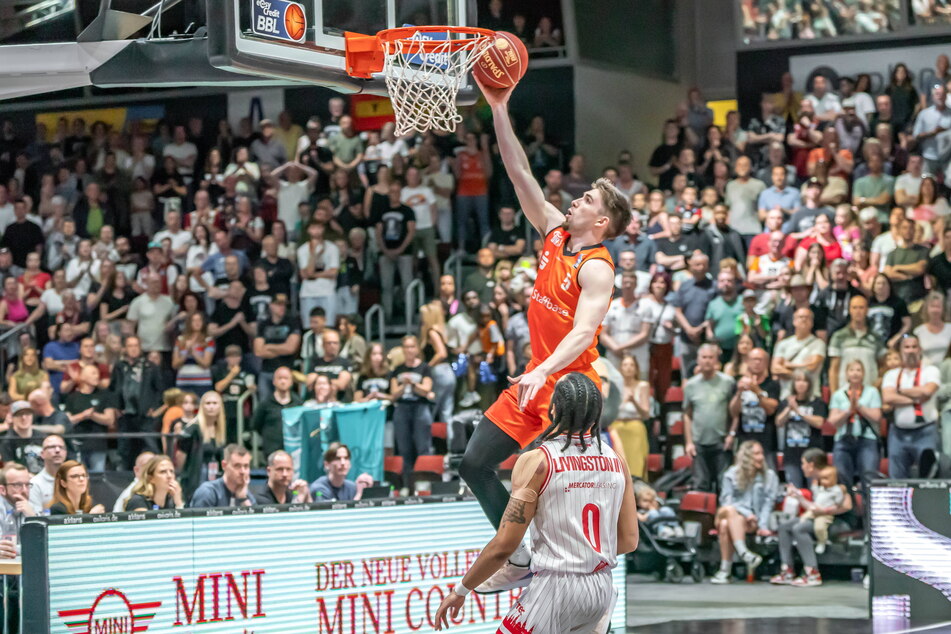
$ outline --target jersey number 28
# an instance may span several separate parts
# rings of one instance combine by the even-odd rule
[[[596,504],[589,503],[582,508],[582,527],[585,538],[596,552],[601,553],[600,520],[600,509]]]

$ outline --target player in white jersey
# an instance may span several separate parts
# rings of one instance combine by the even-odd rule
[[[531,523],[533,579],[497,630],[497,634],[561,634],[568,633],[603,634],[607,629],[616,599],[610,570],[617,565],[617,556],[632,551],[637,546],[638,530],[632,482],[627,465],[610,447],[600,445],[601,394],[591,378],[573,371],[556,383],[549,411],[551,425],[543,434],[540,448],[521,454],[512,473],[512,495],[496,535],[486,546],[460,583],[446,596],[436,615],[437,631],[456,620],[470,590],[479,586],[502,566],[519,545]]]

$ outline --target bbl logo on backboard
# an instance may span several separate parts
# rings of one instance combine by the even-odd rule
[[[252,0],[251,30],[255,35],[273,38],[293,42],[299,42],[303,40],[307,27],[306,16],[303,5],[285,0]]]
[[[59,615],[73,634],[128,634],[146,632],[162,602],[131,603],[122,591],[112,588],[103,592],[96,598],[91,607],[77,610],[60,610]]]

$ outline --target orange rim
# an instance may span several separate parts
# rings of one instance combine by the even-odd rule
[[[495,36],[495,31],[474,27],[438,26],[423,26],[403,27],[383,30],[374,35],[369,35],[352,32],[345,32],[346,71],[350,76],[367,79],[383,70],[385,54],[385,43],[403,41],[417,48],[418,52],[432,52],[441,47],[445,47],[447,43],[453,51],[462,49],[483,38]],[[426,33],[451,33],[467,36],[459,39],[421,40],[412,37],[419,32]]]
[[[487,29],[471,27],[435,26],[421,26],[419,27],[403,27],[383,30],[377,33],[376,37],[382,41],[391,42],[403,40],[416,46],[420,46],[423,50],[429,52],[433,49],[445,45],[448,40],[417,40],[412,37],[418,33],[444,33],[448,32],[460,35],[473,36],[459,39],[449,40],[452,48],[461,48],[470,44],[474,41],[484,37],[490,37],[495,35],[494,31]]]

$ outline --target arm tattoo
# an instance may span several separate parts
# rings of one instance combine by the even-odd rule
[[[511,499],[507,507],[503,518],[503,522],[510,522],[520,524],[526,524],[526,519],[524,513],[526,502],[515,499]]]

